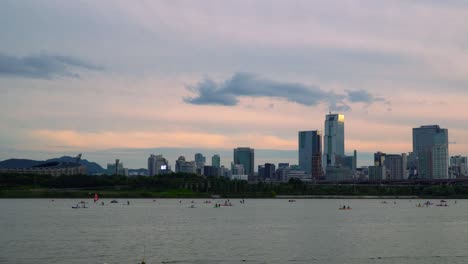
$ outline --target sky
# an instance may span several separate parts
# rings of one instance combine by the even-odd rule
[[[449,129],[450,155],[468,155],[468,26],[468,1],[422,1],[417,0],[369,1],[338,0],[334,1],[202,1],[81,1],[3,0],[0,4],[0,159],[29,158],[42,159],[82,153],[84,158],[104,164],[118,158],[131,168],[146,167],[148,155],[153,152],[165,153],[172,164],[180,154],[193,159],[193,152],[202,151],[208,155],[223,151],[222,164],[230,164],[232,148],[242,146],[266,150],[256,155],[257,163],[269,160],[274,163],[285,160],[294,163],[297,152],[298,130],[323,130],[325,115],[330,111],[345,114],[345,149],[349,154],[355,149],[360,153],[358,165],[368,165],[373,152],[401,153],[412,151],[412,127],[436,124]]]

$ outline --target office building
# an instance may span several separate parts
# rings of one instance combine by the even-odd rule
[[[392,180],[396,180],[407,179],[407,155],[403,153],[403,154],[400,155],[396,154],[387,154],[385,157],[384,163],[386,171],[386,179]]]
[[[213,166],[204,166],[203,171],[203,175],[209,177],[216,177],[220,176],[220,168]]]
[[[184,156],[180,156],[176,161],[176,164],[175,169],[177,173],[185,173],[196,174],[197,172],[197,166],[195,162],[196,161],[186,161],[185,157]]]
[[[149,158],[148,159],[148,175],[151,176],[166,174],[170,173],[170,167],[168,161],[162,156],[164,155],[157,155],[151,154]]]
[[[311,177],[305,171],[301,170],[300,170],[299,166],[295,167],[289,166],[285,167],[283,166],[278,168],[275,172],[275,179],[270,181],[288,182],[291,178],[299,179],[303,181],[311,181]]]
[[[221,167],[220,155],[216,154],[212,156],[212,166],[219,168]]]
[[[325,179],[329,181],[346,181],[353,180],[356,172],[351,170],[350,168],[342,166],[330,166],[326,168],[326,175]]]
[[[243,165],[244,164],[237,164],[231,163],[231,173],[235,175],[246,175],[245,169]]]
[[[264,180],[265,178],[265,165],[258,165],[257,178],[257,179]]]
[[[345,119],[343,114],[333,114],[329,113],[331,114],[326,115],[325,124],[324,147],[324,162],[324,167],[335,166],[341,165],[341,160],[345,153],[344,141],[345,137],[344,132],[344,123]]]
[[[313,177],[321,177],[323,173],[321,157],[322,155],[322,137],[321,132],[314,130],[316,131],[300,131],[298,134],[298,144],[299,164],[300,168]]]
[[[194,156],[195,162],[197,166],[197,168],[201,168],[205,165],[206,159],[207,158],[200,153],[196,153]]]
[[[368,169],[368,176],[370,181],[378,181],[385,180],[386,178],[386,170],[385,166],[369,166]]]
[[[264,168],[264,179],[266,179],[273,180],[275,177],[275,173],[276,169],[274,164],[269,163],[265,163]]]
[[[448,130],[441,128],[437,125],[430,125],[428,126],[422,126],[418,128],[413,128],[413,151],[416,155],[417,163],[417,168],[418,178],[427,179],[448,179],[449,160],[448,139]]]
[[[246,147],[241,147],[234,149],[234,164],[242,164],[245,171],[245,174],[249,175],[249,180],[253,180],[254,174],[254,149]]]
[[[451,178],[463,178],[468,177],[467,157],[459,156],[460,155],[456,156],[452,156],[450,159],[450,170]]]
[[[116,175],[129,176],[128,172],[128,168],[124,168],[124,166],[122,162],[121,163],[119,159],[117,159],[116,158],[115,163],[108,163],[107,165],[107,169],[106,173],[109,175]]]
[[[379,151],[379,152],[374,153],[374,166],[385,166],[385,163],[386,153],[383,153]]]
[[[347,168],[353,171],[355,171],[357,168],[357,152],[358,151],[354,150],[353,156],[344,156],[342,159],[342,166]]]

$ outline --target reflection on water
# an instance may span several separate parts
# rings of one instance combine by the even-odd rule
[[[2,199],[0,203],[0,263],[137,263],[144,259],[148,263],[405,263],[468,263],[468,201],[447,201],[448,207],[437,207],[438,201],[433,201],[434,205],[427,207],[416,207],[426,201],[411,200],[387,200],[387,204],[379,200],[297,200],[293,203],[286,200],[245,200],[244,205],[237,200],[231,200],[233,206],[214,208],[215,202],[209,203],[199,200],[157,199],[129,199],[131,205],[127,205],[127,199],[118,199],[119,203],[110,204],[110,200],[101,200],[96,204],[89,200],[86,208],[72,209],[80,200],[62,199],[48,200],[44,199],[18,200]],[[350,206],[353,210],[337,210],[342,205]]]

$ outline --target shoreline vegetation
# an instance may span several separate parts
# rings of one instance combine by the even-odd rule
[[[420,198],[468,199],[468,186],[460,185],[370,185],[338,184],[307,184],[295,178],[286,183],[269,183],[265,182],[251,183],[244,181],[215,177],[202,177],[197,175],[176,173],[168,175],[162,175],[151,177],[143,176],[129,177],[113,175],[102,175],[98,176],[82,175],[53,177],[46,175],[0,174],[0,198],[92,198],[96,192],[102,198],[201,198],[205,199],[214,198],[259,198],[296,199],[415,199]]]

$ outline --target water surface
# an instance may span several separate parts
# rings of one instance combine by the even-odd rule
[[[213,208],[213,204],[206,204],[201,200],[194,200],[195,208],[190,208],[192,200],[164,199],[130,199],[130,206],[125,199],[119,199],[119,204],[110,204],[108,200],[103,200],[106,205],[94,204],[90,199],[86,209],[71,209],[80,200],[64,199],[0,199],[0,263],[137,263],[143,259],[148,263],[349,263],[468,263],[468,201],[448,201],[449,207],[437,207],[421,208],[415,207],[421,200],[387,200],[386,205],[380,200],[301,200],[291,203],[287,200],[261,199],[255,200],[247,199],[243,205],[237,200],[231,200],[233,207]],[[346,211],[338,210],[339,205],[350,205],[353,210]]]

